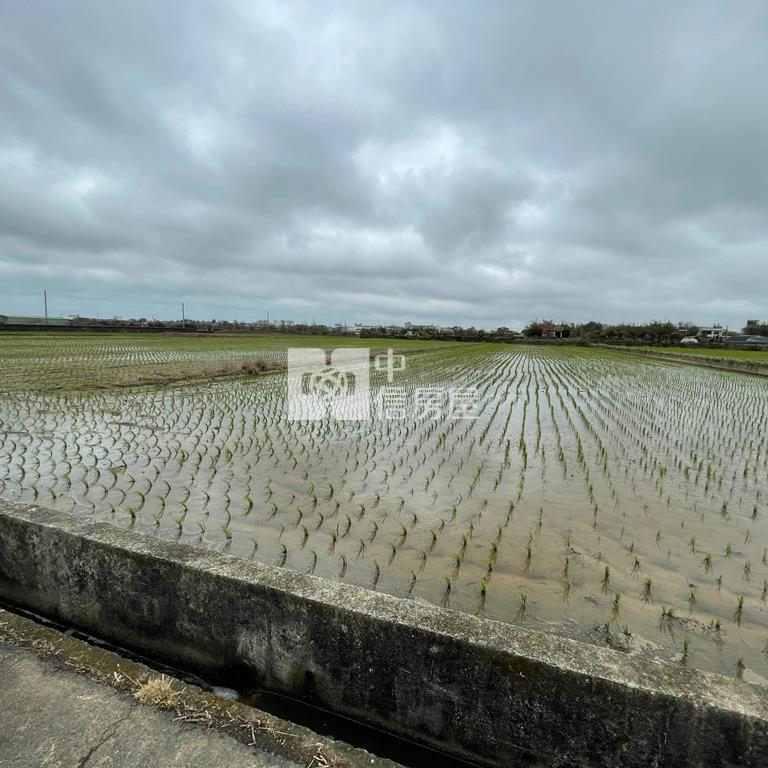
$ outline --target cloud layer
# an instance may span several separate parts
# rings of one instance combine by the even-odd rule
[[[183,300],[190,316],[255,319],[270,313],[272,318],[520,326],[531,318],[627,320],[664,319],[741,324],[749,317],[768,318],[768,104],[768,8],[763,3],[451,2],[141,2],[41,2],[0,5],[0,313],[39,313],[40,293],[47,286],[53,313],[175,317]]]

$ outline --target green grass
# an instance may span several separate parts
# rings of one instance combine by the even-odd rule
[[[768,363],[768,351],[758,351],[742,349],[729,349],[684,347],[664,348],[647,346],[633,347],[634,349],[662,354],[683,354],[695,356],[743,360],[754,362]]]

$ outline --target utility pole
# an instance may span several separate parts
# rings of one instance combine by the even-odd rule
[[[185,305],[183,302],[181,306],[182,310],[182,327],[185,328]]]
[[[45,325],[49,324],[48,323],[48,314],[47,293],[47,289],[44,289],[44,309]]]

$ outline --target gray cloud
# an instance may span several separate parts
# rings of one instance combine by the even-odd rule
[[[34,313],[42,287],[48,287],[55,313],[174,317],[182,300],[196,317],[256,318],[265,314],[303,319],[519,325],[534,317],[614,320],[687,319],[740,326],[748,315],[768,319],[765,272],[768,249],[768,103],[761,94],[768,75],[768,9],[761,3],[494,2],[342,2],[60,3],[0,4],[0,313]]]

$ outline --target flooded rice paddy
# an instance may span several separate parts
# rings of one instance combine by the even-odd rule
[[[285,363],[287,345],[318,345],[318,339],[250,337],[246,340],[126,337],[0,338],[0,496],[93,517],[144,533],[480,615],[760,682],[768,675],[768,379],[644,360],[602,351],[554,347],[398,343],[406,364],[392,376],[372,360],[372,418],[367,421],[289,421],[284,370],[253,377],[130,388],[126,369],[199,365],[218,360],[263,359]],[[459,408],[463,395],[471,392],[471,407]],[[377,339],[374,355],[387,345]]]

